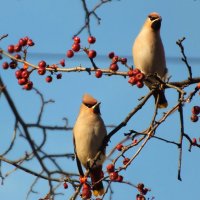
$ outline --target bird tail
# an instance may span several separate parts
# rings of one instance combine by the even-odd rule
[[[169,105],[168,104],[167,100],[165,96],[164,90],[159,90],[154,94],[155,102],[156,104],[158,100],[158,108],[165,108]]]
[[[94,196],[99,196],[103,195],[105,191],[104,192],[104,187],[102,181],[100,181],[103,176],[102,167],[103,166],[100,166],[96,167],[92,169],[90,169],[90,175],[93,187],[92,188]]]

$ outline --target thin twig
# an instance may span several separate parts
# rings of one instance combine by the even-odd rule
[[[9,146],[5,152],[0,155],[3,156],[7,155],[7,153],[9,153],[12,149],[14,145],[16,138],[17,133],[17,129],[18,125],[17,126],[18,122],[16,121],[15,123],[14,130],[13,134],[12,139]]]
[[[192,79],[192,71],[191,67],[188,62],[187,57],[185,54],[184,47],[182,43],[184,43],[182,42],[186,39],[184,36],[183,38],[178,40],[176,43],[179,47],[181,49],[181,53],[183,57],[182,56],[182,61],[186,64],[188,71],[189,76],[188,79]]]
[[[184,126],[183,111],[183,107],[182,103],[184,99],[184,95],[180,93],[179,94],[179,103],[180,101],[178,112],[179,110],[180,122],[180,131],[179,146],[179,155],[178,170],[178,180],[182,181],[180,180],[182,180],[181,177],[181,172],[182,156],[182,150],[183,146],[182,146],[184,131]]]

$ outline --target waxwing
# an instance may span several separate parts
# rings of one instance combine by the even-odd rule
[[[83,97],[81,106],[80,111],[75,124],[73,131],[75,151],[78,167],[80,163],[87,169],[89,169],[92,183],[93,187],[92,188],[94,196],[103,195],[104,191],[103,183],[98,181],[102,178],[102,165],[105,159],[105,149],[104,151],[91,169],[90,162],[96,155],[103,143],[104,138],[107,134],[106,128],[100,114],[100,103],[89,94],[85,94]],[[81,173],[84,173],[82,172],[78,171]]]
[[[167,71],[166,62],[165,58],[165,54],[162,42],[160,35],[160,31],[162,18],[161,17],[158,13],[154,12],[149,14],[144,24],[133,45],[133,58],[135,67],[139,69],[146,75],[154,75],[156,74],[162,81],[166,81]],[[154,94],[155,99],[156,103],[158,100],[158,108],[166,108],[168,104],[162,87],[160,87]],[[152,83],[146,81],[145,83],[150,89],[152,84]]]

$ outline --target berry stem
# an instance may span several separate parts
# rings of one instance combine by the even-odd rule
[[[95,64],[96,68],[93,65],[93,68],[85,68],[87,67],[77,66],[69,68],[57,68],[56,67],[56,71],[65,72],[75,72],[88,71],[88,69],[91,69],[89,70],[95,72],[98,68]],[[11,59],[21,63],[26,64],[26,65],[35,69],[38,69],[39,68],[38,65],[31,64],[31,63],[26,61],[22,59],[16,59],[15,57],[8,53],[3,50],[1,50],[0,53]],[[117,75],[126,77],[127,76],[127,72],[120,71],[112,73],[109,69],[101,69],[102,73],[109,75]],[[55,69],[54,69],[47,67],[46,70],[51,71],[55,71]]]

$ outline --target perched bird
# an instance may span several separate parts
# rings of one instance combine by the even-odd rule
[[[89,94],[84,94],[81,105],[79,114],[76,121],[73,131],[75,149],[75,153],[77,158],[78,169],[80,167],[80,163],[87,169],[89,169],[91,180],[93,185],[92,189],[95,196],[102,195],[104,191],[103,183],[98,181],[102,178],[102,165],[105,159],[105,148],[104,151],[96,162],[93,167],[89,166],[91,165],[90,161],[95,157],[103,143],[104,138],[107,134],[106,128],[102,119],[100,115],[100,103]],[[80,174],[83,175],[82,170],[79,170]]]
[[[160,35],[160,31],[162,18],[161,17],[158,13],[154,12],[149,14],[144,24],[133,45],[133,58],[135,67],[139,69],[146,75],[153,75],[157,74],[157,75],[161,80],[165,81],[167,75],[167,71],[164,48],[162,42]],[[160,89],[157,90],[154,95],[156,103],[158,100],[158,108],[166,108],[168,105],[167,101],[165,97],[164,91],[161,86]],[[146,82],[147,87],[151,87],[151,84]]]

